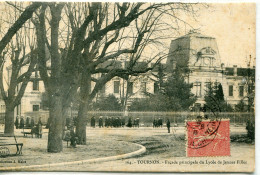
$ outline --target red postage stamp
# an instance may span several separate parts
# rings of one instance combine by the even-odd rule
[[[215,156],[230,156],[230,121],[228,120],[222,120],[212,121],[206,120],[204,121],[188,121],[187,124],[187,152],[186,150],[187,157],[194,157]]]

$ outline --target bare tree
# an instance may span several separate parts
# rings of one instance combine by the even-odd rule
[[[40,3],[33,3],[23,10],[22,9],[22,5],[12,4],[14,15],[15,16],[8,20],[9,24],[5,23],[4,22],[5,26],[10,26],[0,42],[0,51],[1,55],[0,62],[1,67],[0,70],[0,86],[1,94],[5,103],[5,125],[4,134],[10,136],[14,135],[14,108],[19,105],[31,76],[34,69],[36,63],[35,54],[33,43],[33,39],[31,37],[29,24],[28,20],[32,15],[35,10],[40,6]],[[12,16],[10,11],[9,16]],[[12,20],[15,22],[11,24]],[[8,72],[7,74],[5,68],[6,68]],[[20,18],[16,18],[17,15]],[[30,50],[30,53],[27,51]],[[15,38],[12,37],[15,36]]]
[[[6,46],[10,41],[12,38],[16,33],[24,24],[27,20],[31,18],[35,10],[37,10],[41,5],[41,3],[37,2],[33,2],[32,4],[25,8],[24,12],[23,10],[22,12],[18,19],[14,22],[12,26],[11,25],[7,32],[2,38],[0,42],[0,54],[2,53]]]
[[[80,75],[81,75],[80,84],[80,105],[78,115],[78,120],[76,128],[76,133],[80,144],[86,144],[86,118],[89,108],[89,104],[91,104],[92,100],[108,81],[117,76],[126,79],[131,75],[135,75],[136,76],[142,73],[146,73],[153,68],[148,66],[151,61],[158,62],[167,55],[159,53],[150,57],[145,60],[141,57],[144,50],[149,44],[154,43],[151,39],[153,32],[155,32],[157,24],[160,18],[160,14],[157,14],[155,18],[153,15],[158,7],[163,6],[157,4],[154,6],[148,6],[150,8],[142,13],[145,17],[140,19],[136,18],[129,23],[129,28],[124,27],[114,30],[112,34],[108,33],[95,40],[85,44],[81,58],[82,61]],[[102,4],[96,4],[94,9],[98,9],[92,24],[93,31],[87,31],[86,36],[91,36],[91,34],[102,30],[102,26],[108,26],[105,19],[109,17],[104,15],[109,11],[107,6],[102,6]],[[119,56],[124,54],[130,55],[126,59],[129,63],[127,67],[123,68],[116,65]],[[130,8],[130,4],[124,3],[123,5],[115,4],[115,7],[118,8],[118,12],[119,16]],[[146,61],[147,66],[143,69],[136,70],[135,67],[139,60]],[[116,46],[116,50],[109,50],[112,46]],[[101,75],[94,79],[92,75]],[[143,12],[140,8],[137,13]],[[137,4],[136,6],[140,6],[143,4]],[[121,23],[125,23],[125,21],[121,21]],[[125,31],[130,29],[132,31]],[[107,64],[107,66],[101,66]]]
[[[161,33],[168,30],[167,28],[159,27],[168,22],[162,22],[162,15],[173,12],[176,9],[189,11],[192,5],[179,3],[157,4],[133,3],[72,3],[45,3],[37,12],[37,17],[34,21],[37,31],[38,61],[41,78],[44,82],[45,88],[49,98],[50,106],[50,127],[48,141],[48,152],[60,152],[62,149],[62,133],[64,122],[63,112],[70,104],[73,95],[80,87],[80,98],[79,115],[76,130],[77,135],[81,144],[86,144],[86,116],[91,102],[98,92],[106,83],[116,76],[125,78],[130,75],[138,75],[146,72],[152,69],[152,67],[140,70],[134,70],[136,63],[140,60],[146,61],[148,66],[154,59],[157,63],[166,55],[160,51],[153,55],[145,54],[145,49],[154,44],[163,44],[155,37],[155,33]],[[131,55],[128,57],[130,64],[127,68],[117,67],[114,63],[117,61],[119,56],[124,54]],[[111,63],[110,66],[103,66],[107,63]],[[169,28],[177,29],[168,24]]]

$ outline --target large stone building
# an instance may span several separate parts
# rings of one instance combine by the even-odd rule
[[[226,67],[221,62],[220,56],[216,39],[212,37],[203,35],[195,32],[192,32],[184,36],[178,38],[172,41],[170,46],[169,55],[166,64],[161,64],[165,67],[167,64],[166,70],[167,76],[171,76],[171,71],[177,67],[189,70],[187,78],[188,82],[193,84],[192,92],[198,97],[197,104],[203,104],[204,96],[209,83],[217,82],[222,84],[225,98],[228,103],[234,106],[236,104],[242,99],[247,103],[247,97],[250,92],[250,89],[248,85],[252,84],[249,80],[249,76],[254,78],[254,66],[242,68],[236,66],[230,67]],[[97,100],[110,94],[114,95],[118,98],[123,98],[127,95],[128,100],[127,105],[130,105],[132,100],[135,98],[145,98],[147,93],[155,93],[158,89],[158,77],[154,76],[158,73],[158,68],[138,77],[133,76],[127,81],[119,77],[115,77],[105,85],[103,89],[98,94],[94,100]],[[44,86],[37,73],[33,73],[31,80],[28,84],[24,96],[21,101],[21,103],[15,110],[15,115],[24,116],[31,116],[43,111],[42,106],[42,95],[44,91]],[[152,66],[145,63],[138,63],[139,68],[143,69],[147,66]],[[2,100],[1,103],[0,113],[4,113],[5,106]],[[127,66],[127,62],[117,62],[118,66],[123,67]]]
[[[202,104],[204,103],[204,97],[208,88],[209,84],[217,82],[222,84],[225,100],[230,104],[234,106],[236,104],[242,99],[247,103],[246,96],[251,93],[249,87],[254,83],[250,81],[250,77],[254,77],[255,71],[254,65],[251,68],[249,64],[247,68],[239,68],[235,65],[232,67],[225,67],[221,61],[217,43],[216,39],[212,37],[203,35],[199,33],[195,32],[191,32],[184,36],[178,38],[172,41],[170,46],[169,55],[167,60],[168,72],[170,72],[176,67],[185,69],[186,67],[189,70],[187,80],[188,82],[193,84],[192,92],[198,97],[197,103]]]
[[[101,91],[96,96],[95,100],[102,100],[103,97],[107,97],[108,95],[113,94],[116,98],[120,99],[122,98],[127,99],[127,106],[129,106],[133,100],[133,99],[140,98],[146,98],[148,93],[152,94],[158,90],[158,86],[156,82],[158,81],[158,79],[155,75],[157,66],[155,69],[144,74],[142,74],[138,76],[130,76],[129,75],[128,80],[118,77],[114,77],[112,80],[105,84]],[[140,62],[136,63],[133,69],[135,70],[139,70],[146,69],[147,67],[154,66],[149,63],[143,62]],[[128,64],[127,60],[126,62],[118,62],[117,65],[122,68],[126,68]],[[100,75],[96,75],[97,77],[95,78],[100,78],[97,76],[101,76],[101,74]]]

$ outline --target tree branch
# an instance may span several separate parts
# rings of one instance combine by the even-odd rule
[[[34,2],[29,6],[27,7],[21,15],[9,29],[7,33],[5,35],[0,42],[0,53],[2,53],[2,52],[6,46],[10,41],[12,38],[16,33],[23,25],[27,20],[31,18],[36,9],[38,9],[41,5],[43,3],[39,2]]]

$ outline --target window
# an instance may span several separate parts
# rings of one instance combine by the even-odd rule
[[[128,87],[127,91],[129,94],[133,94],[133,82],[128,82]]]
[[[158,83],[154,83],[154,93],[160,92],[159,91],[159,87]]]
[[[0,113],[4,113],[5,111],[5,105],[1,105],[1,107],[0,111],[1,109]]]
[[[148,92],[146,91],[147,85],[147,83],[146,82],[142,82],[141,86],[142,90],[142,92]]]
[[[244,86],[239,86],[239,96],[242,97],[244,96]]]
[[[38,91],[39,89],[39,81],[37,80],[33,80],[33,90],[34,90]]]
[[[33,111],[39,111],[39,105],[33,105]]]
[[[120,82],[118,81],[114,81],[114,93],[119,93],[119,88]]]
[[[201,95],[201,83],[199,82],[196,82],[194,83],[195,91],[196,94],[194,94],[198,97],[202,96]]]
[[[233,96],[233,85],[229,85],[229,96]]]

